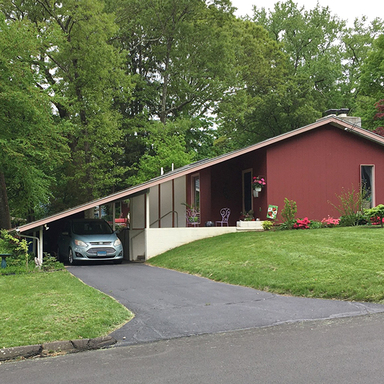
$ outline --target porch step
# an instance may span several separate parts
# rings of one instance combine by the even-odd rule
[[[236,230],[237,231],[241,232],[246,231],[263,231],[263,225],[262,227],[263,222],[261,221],[237,221]]]
[[[258,228],[241,228],[237,227],[236,230],[236,232],[242,232],[257,231],[264,231],[264,229],[260,228],[262,229]]]

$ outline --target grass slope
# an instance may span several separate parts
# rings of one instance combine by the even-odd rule
[[[202,240],[169,251],[149,260],[149,264],[199,275],[215,280],[277,293],[299,296],[373,302],[384,302],[384,232],[381,228],[371,227],[345,227],[343,228],[328,228],[312,230],[296,230],[288,231],[235,233]]]
[[[65,270],[46,273],[35,273],[20,275],[0,276],[0,290],[1,294],[0,307],[0,317],[1,327],[0,348],[38,344],[51,341],[98,337],[106,335],[132,318],[132,314],[126,308],[110,297],[86,285]]]

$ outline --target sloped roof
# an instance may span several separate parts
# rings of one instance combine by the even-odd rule
[[[178,168],[163,175],[152,179],[146,182],[95,200],[89,202],[53,215],[24,225],[18,228],[20,232],[25,232],[39,227],[46,224],[92,208],[96,206],[123,200],[138,194],[144,194],[150,188],[166,182],[209,167],[234,158],[299,135],[306,132],[313,130],[328,124],[364,138],[371,141],[384,146],[384,137],[355,125],[335,116],[327,116],[311,124],[246,147],[214,158],[206,159]]]

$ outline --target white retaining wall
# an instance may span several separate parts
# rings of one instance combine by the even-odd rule
[[[146,259],[156,256],[166,251],[177,247],[181,245],[201,239],[215,236],[223,234],[236,232],[236,227],[198,227],[194,228],[188,227],[190,228],[152,228],[147,230]]]

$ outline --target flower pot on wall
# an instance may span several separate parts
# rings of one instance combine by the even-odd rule
[[[254,197],[258,197],[258,193],[262,190],[262,188],[256,187],[257,188],[253,189],[253,195]]]

